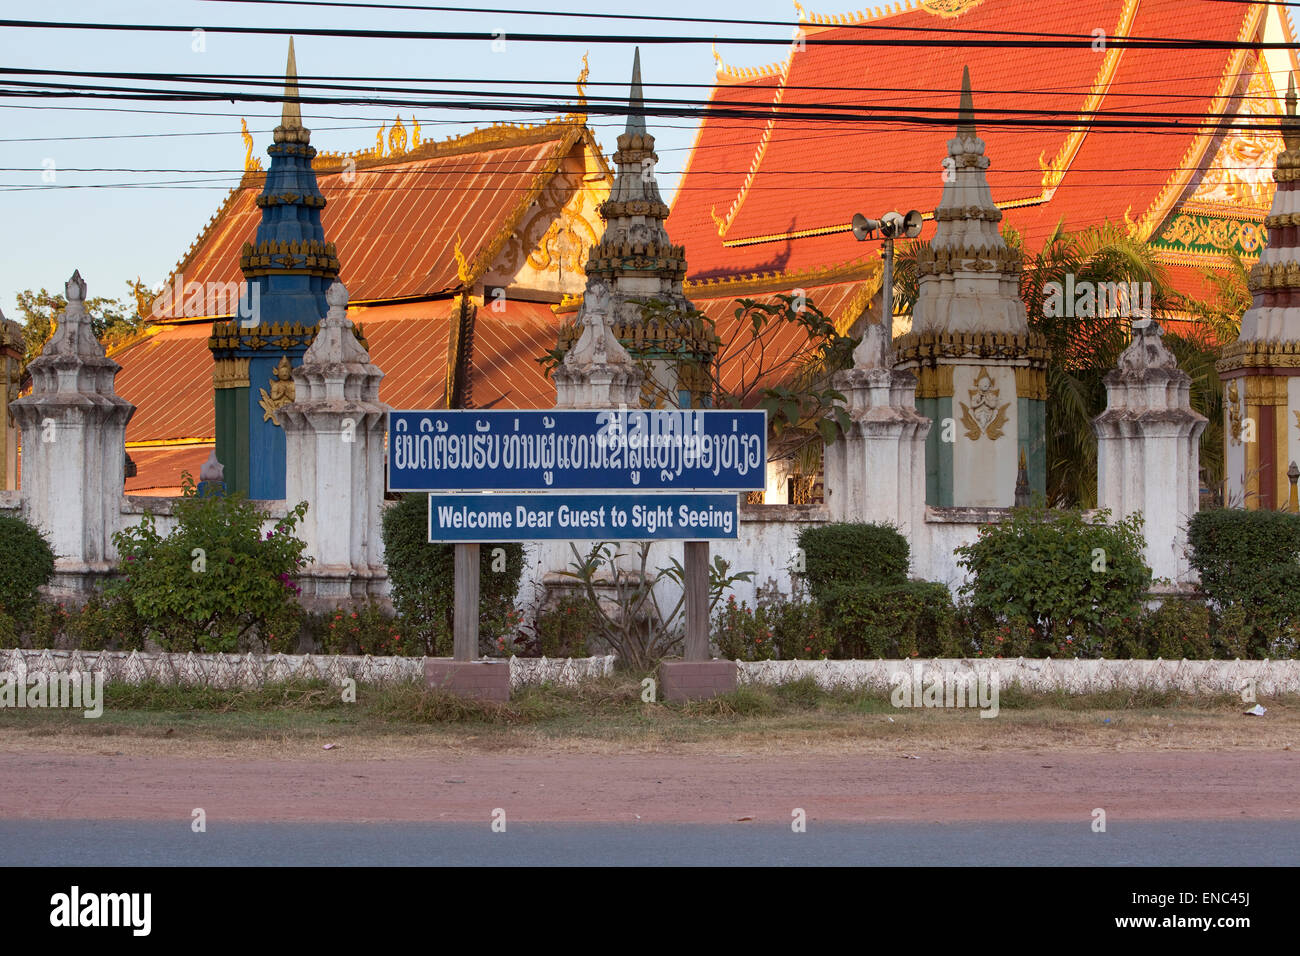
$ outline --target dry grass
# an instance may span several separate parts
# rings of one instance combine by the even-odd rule
[[[504,705],[470,701],[414,685],[386,688],[360,686],[356,703],[344,703],[338,690],[319,682],[230,691],[108,685],[104,717],[88,721],[79,712],[0,710],[0,751],[19,752],[285,758],[317,752],[332,743],[354,757],[380,759],[417,754],[492,752],[776,754],[795,748],[804,753],[852,753],[1072,751],[1076,752],[1269,750],[1288,749],[1300,740],[1300,698],[1264,699],[1269,714],[1261,718],[1242,716],[1243,705],[1232,696],[1195,697],[1175,692],[1116,692],[1079,696],[1028,693],[1016,687],[1002,690],[1000,716],[985,720],[975,710],[894,709],[883,692],[823,692],[808,679],[775,688],[746,686],[724,697],[682,705],[641,702],[640,677],[624,675],[571,688],[529,688]]]

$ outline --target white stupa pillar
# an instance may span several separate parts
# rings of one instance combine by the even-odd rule
[[[846,407],[852,424],[843,435],[825,448],[824,457],[826,503],[834,521],[888,523],[896,525],[911,544],[914,570],[925,565],[925,442],[932,423],[915,409],[916,378],[911,372],[891,370],[891,358],[880,323],[868,325],[862,342],[854,354],[855,368],[836,374],[833,385],[847,396]]]
[[[585,296],[577,318],[579,336],[553,374],[557,388],[556,408],[609,409],[623,407],[640,408],[641,388],[645,373],[633,361],[613,332],[609,311],[610,297],[607,288],[598,282],[589,279]]]
[[[1144,518],[1145,556],[1154,577],[1187,583],[1190,570],[1185,555],[1187,522],[1198,507],[1199,481],[1199,439],[1208,419],[1193,410],[1190,403],[1190,376],[1178,368],[1173,355],[1161,340],[1162,330],[1152,319],[1135,322],[1133,341],[1121,356],[1118,367],[1106,374],[1107,409],[1092,421],[1098,440],[1098,504],[1118,519],[1139,511]]]
[[[115,394],[114,379],[121,366],[106,356],[103,346],[95,339],[85,306],[86,284],[77,271],[65,285],[67,308],[57,319],[55,332],[39,356],[28,365],[33,393],[8,405],[22,432],[22,498],[26,519],[46,534],[56,556],[52,592],[73,597],[88,594],[97,580],[114,571],[117,555],[110,536],[118,530],[124,498],[125,430],[136,406]]]
[[[383,373],[371,362],[367,350],[357,338],[347,314],[347,290],[336,280],[327,291],[328,313],[317,326],[316,336],[301,365],[294,369],[295,401],[280,409],[286,434],[286,497],[289,508],[306,499],[310,504],[301,529],[311,562],[300,577],[304,607],[319,610],[380,596],[386,575],[383,563],[380,523],[384,489],[384,428],[388,407],[377,399]]]

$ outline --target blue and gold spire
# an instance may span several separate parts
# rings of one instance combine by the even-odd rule
[[[294,400],[292,369],[300,364],[321,317],[327,312],[326,291],[340,273],[334,245],[326,241],[320,215],[326,203],[311,163],[317,152],[310,144],[310,131],[302,123],[294,44],[290,38],[281,121],[267,150],[271,160],[263,188],[256,201],[263,214],[252,242],[244,243],[239,262],[245,279],[238,318],[214,324],[210,345],[214,358],[216,456],[224,467],[227,487],[255,499],[281,500],[285,493],[286,444],[279,409]]]
[[[244,244],[240,267],[249,283],[260,286],[261,322],[296,322],[314,326],[328,309],[325,292],[338,275],[339,266],[332,243],[326,242],[319,215],[326,203],[311,163],[317,151],[310,145],[310,131],[302,123],[294,46],[290,38],[281,124],[273,132],[273,144],[267,148],[271,161],[262,192],[256,201],[263,214],[253,242]]]

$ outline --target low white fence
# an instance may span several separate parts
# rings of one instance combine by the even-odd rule
[[[94,652],[14,649],[0,651],[0,673],[8,672],[20,681],[32,673],[103,672],[105,682],[145,683],[226,688],[247,687],[296,680],[323,680],[340,687],[347,678],[359,683],[388,684],[424,681],[424,657],[386,657],[327,655],[153,653],[110,651]],[[611,656],[584,658],[511,658],[509,662],[512,688],[541,684],[575,685],[585,679],[612,675],[615,658]]]
[[[810,660],[739,662],[738,683],[776,685],[811,676],[822,689],[889,689],[897,684],[900,673],[910,679],[918,665],[924,682],[971,674],[986,676],[996,669],[1000,688],[1018,684],[1030,690],[1090,693],[1118,689],[1178,690],[1196,693],[1239,693],[1250,681],[1256,694],[1300,693],[1300,660],[1064,660],[1016,658],[1012,659]],[[322,679],[339,686],[348,678],[360,683],[385,684],[423,681],[425,658],[325,655],[153,653],[110,651],[95,652],[17,649],[0,651],[0,670],[21,680],[31,673],[104,672],[106,682],[144,683],[231,688],[298,680]],[[614,655],[585,658],[510,658],[512,688],[549,683],[568,686],[614,674]]]
[[[811,676],[822,689],[890,689],[898,684],[900,674],[911,680],[914,666],[920,665],[923,682],[942,681],[948,676],[986,676],[996,670],[1001,689],[1016,684],[1033,691],[1060,691],[1079,694],[1121,689],[1177,690],[1195,693],[1238,693],[1249,685],[1258,694],[1300,693],[1300,660],[1180,660],[1016,659],[850,660],[777,660],[739,663],[738,683],[778,685]]]

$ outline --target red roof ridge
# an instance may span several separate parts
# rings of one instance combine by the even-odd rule
[[[932,15],[944,18],[955,18],[980,5],[984,0],[908,0],[891,4],[882,4],[879,9],[867,9],[839,14],[809,13],[797,0],[794,4],[800,22],[817,31],[839,27],[851,27],[870,22],[885,20],[904,13],[922,10]]]
[[[1126,216],[1129,235],[1143,241],[1148,240],[1167,215],[1194,175],[1198,171],[1205,152],[1215,137],[1216,127],[1206,122],[1196,134],[1184,155],[1145,213],[1135,223]],[[1242,81],[1242,67],[1247,56],[1253,54],[1248,48],[1239,48],[1231,52],[1214,97],[1206,111],[1207,116],[1224,112],[1235,89]],[[1252,4],[1247,8],[1237,40],[1243,43],[1260,28],[1263,17],[1268,8],[1265,4]],[[1248,85],[1250,76],[1244,77]]]
[[[863,256],[839,264],[811,267],[798,270],[740,274],[683,281],[683,291],[691,298],[717,298],[740,292],[772,292],[796,287],[799,282],[814,286],[857,280],[877,278],[881,273],[881,262],[877,256]],[[565,294],[560,303],[551,307],[557,315],[577,311],[583,300],[582,294]]]
[[[172,327],[171,323],[151,325],[107,347],[105,351],[106,357],[111,358],[124,352],[164,331],[168,330]]]
[[[881,263],[877,256],[863,256],[839,264],[816,266],[798,270],[740,274],[728,276],[721,276],[683,281],[683,290],[690,296],[712,298],[740,291],[752,292],[790,287],[792,283],[806,282],[813,285],[821,285],[870,277],[880,271]]]
[[[757,79],[769,78],[780,75],[788,66],[788,56],[786,61],[776,61],[763,66],[748,68],[731,66],[724,63],[715,43],[712,50],[712,54],[715,61],[717,81],[732,84],[741,84]]]

